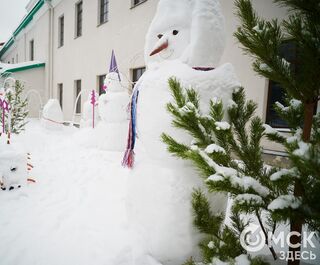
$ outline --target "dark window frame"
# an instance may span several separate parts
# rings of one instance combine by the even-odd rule
[[[34,39],[33,39],[29,41],[29,57],[30,61],[33,61],[34,59]]]
[[[99,95],[100,95],[105,93],[103,89],[104,81],[106,77],[106,74],[102,74],[104,75],[99,75],[97,76],[98,82],[98,87]]]
[[[283,129],[289,129],[289,127],[276,113],[274,109],[274,104],[277,102],[284,104],[285,95],[286,93],[285,89],[281,87],[278,83],[272,80],[268,80],[268,91],[267,95],[266,116],[265,123],[269,125],[274,128]],[[284,50],[279,51],[281,57],[287,60],[291,65],[295,69],[293,69],[296,73],[298,70],[297,49],[296,45],[292,40],[288,39],[283,42],[282,50]],[[285,45],[287,45],[287,49],[285,51]],[[274,101],[273,98],[278,98]],[[291,54],[290,51],[294,51]],[[286,57],[287,54],[287,59]]]
[[[75,4],[75,23],[76,21],[75,30],[75,38],[82,36],[83,24],[83,1],[81,0]]]
[[[79,80],[75,80],[75,98],[76,100],[79,94],[80,93],[81,93],[81,79],[77,79]],[[80,96],[77,102],[76,103],[76,114],[81,114],[81,94]]]
[[[139,67],[131,69],[132,75],[131,74],[132,78],[132,81],[133,87],[146,70],[146,68],[144,65],[143,67]]]
[[[109,0],[99,0],[98,3],[99,7],[98,18],[98,25],[101,25],[107,22],[108,22],[109,16]]]
[[[148,0],[131,0],[131,8],[133,8],[140,5],[141,4],[147,1]]]
[[[61,109],[63,110],[63,83],[58,83],[58,98]]]
[[[58,19],[58,48],[63,47],[64,45],[64,26],[65,22],[64,19],[64,15],[61,15]]]

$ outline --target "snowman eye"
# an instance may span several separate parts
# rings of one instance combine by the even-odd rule
[[[157,36],[160,40],[163,36],[163,34],[158,34]]]
[[[180,32],[177,30],[173,30],[172,34],[175,35],[176,35]]]
[[[18,169],[16,167],[12,167],[10,168],[11,172],[14,172]]]

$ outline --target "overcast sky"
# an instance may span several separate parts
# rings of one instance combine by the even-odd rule
[[[19,24],[23,17],[26,13],[25,7],[29,1],[30,0],[0,0],[0,42],[4,42],[8,40],[12,34],[13,32]]]

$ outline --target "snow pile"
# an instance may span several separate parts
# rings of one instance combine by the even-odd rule
[[[42,123],[44,127],[52,129],[61,129],[61,125],[63,122],[64,121],[63,114],[61,107],[58,100],[56,99],[49,99],[45,106],[44,105],[42,116]]]
[[[140,251],[140,243],[131,241],[132,237],[128,225],[125,203],[127,171],[120,166],[121,154],[89,149],[78,145],[73,140],[77,133],[75,129],[64,127],[58,131],[48,130],[31,121],[27,126],[26,133],[20,135],[15,141],[31,152],[34,166],[33,176],[37,179],[37,183],[31,184],[9,192],[0,192],[0,247],[1,265],[19,264],[28,265],[40,264],[53,265],[68,265],[72,264],[83,265],[94,264],[127,265],[132,264],[132,256],[134,252]]]

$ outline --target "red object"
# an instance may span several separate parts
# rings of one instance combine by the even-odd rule
[[[29,182],[36,183],[36,181],[34,179],[30,178],[28,178],[27,181]]]
[[[167,48],[168,48],[169,44],[167,39],[166,41],[150,53],[150,56],[152,56],[158,53]]]

